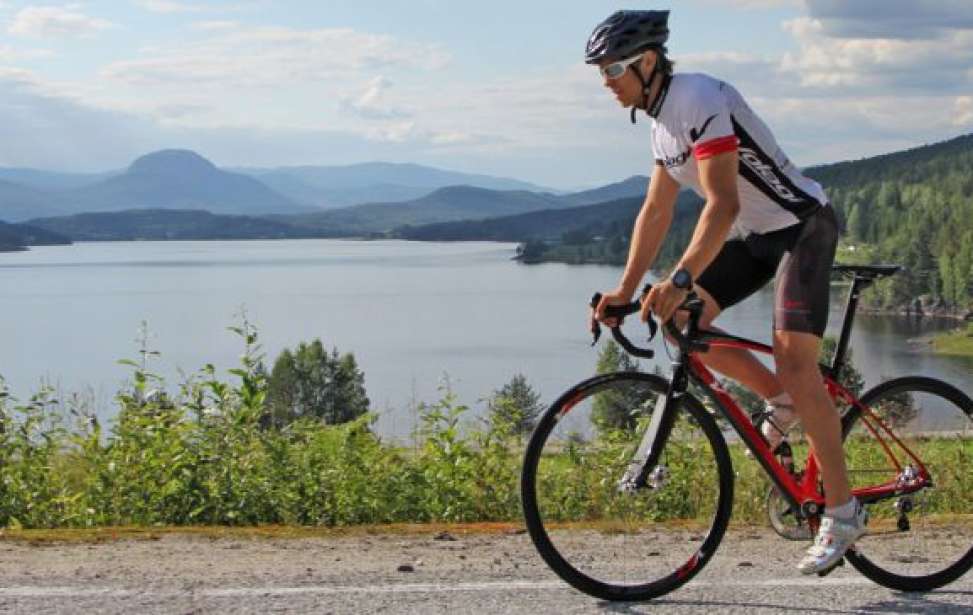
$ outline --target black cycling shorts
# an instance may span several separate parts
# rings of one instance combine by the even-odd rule
[[[722,310],[736,304],[755,292],[776,276],[775,290],[774,329],[778,330],[810,333],[822,337],[827,324],[829,308],[830,277],[839,233],[836,219],[831,206],[823,206],[805,220],[792,226],[766,234],[751,234],[745,239],[727,241],[715,259],[699,278],[697,284],[710,294]]]

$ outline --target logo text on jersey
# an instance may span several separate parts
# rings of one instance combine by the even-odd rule
[[[692,152],[692,148],[690,148],[678,155],[673,157],[667,157],[662,159],[666,168],[668,169],[681,166],[688,160]]]
[[[739,155],[742,162],[759,176],[778,196],[791,202],[798,203],[803,202],[801,198],[796,195],[784,184],[775,171],[774,167],[762,161],[756,152],[749,148],[743,147],[739,147]]]

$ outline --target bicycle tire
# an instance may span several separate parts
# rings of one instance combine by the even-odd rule
[[[714,499],[708,529],[698,548],[686,542],[675,543],[677,549],[693,548],[694,552],[681,564],[658,578],[642,579],[632,584],[597,578],[589,571],[584,571],[557,548],[550,534],[558,531],[553,520],[547,525],[541,507],[544,494],[539,492],[538,472],[545,446],[558,423],[567,413],[586,401],[594,405],[593,397],[607,391],[620,394],[627,390],[642,390],[664,396],[668,388],[668,381],[658,376],[636,372],[620,372],[595,377],[580,383],[562,395],[541,417],[530,439],[525,454],[521,480],[521,498],[528,532],[540,555],[552,570],[573,587],[587,594],[610,601],[643,601],[669,593],[687,582],[703,569],[715,552],[726,530],[732,511],[733,489],[733,469],[726,443],[715,421],[699,401],[687,393],[679,398],[678,410],[689,424],[697,426],[704,439],[689,440],[693,445],[708,446],[716,464],[714,481],[718,491]],[[545,463],[552,465],[558,463],[553,459],[564,452],[552,453],[549,447]],[[672,447],[674,452],[680,445],[671,438],[663,455]],[[645,556],[658,555],[664,550],[658,547],[656,552],[647,552]],[[644,538],[645,534],[637,532],[636,539]],[[671,528],[663,527],[661,532],[670,532]],[[659,540],[670,537],[662,534]]]
[[[930,490],[954,489],[950,473],[930,468],[922,453],[918,452],[919,457],[929,470],[934,486],[918,491],[915,497],[929,496],[928,512],[953,521],[941,521],[937,527],[933,521],[916,529],[913,521],[901,526],[901,513],[896,528],[871,540],[868,533],[845,557],[860,573],[880,585],[902,591],[930,591],[956,580],[973,567],[973,510],[962,511],[958,516],[932,512],[934,507],[949,506],[951,511],[962,504],[956,497],[939,496]],[[934,408],[938,414],[955,413],[957,421],[963,423],[963,414],[969,423],[954,432],[937,432],[938,436],[917,426],[909,428],[916,433],[915,446],[922,446],[933,438],[958,450],[957,458],[962,461],[965,455],[973,466],[973,400],[957,388],[937,379],[925,377],[903,377],[884,382],[863,394],[859,401],[874,412],[893,407],[911,408],[907,414]],[[846,439],[859,425],[862,413],[859,407],[853,405],[843,419],[843,435]],[[917,545],[919,531],[925,531],[937,544]],[[960,539],[946,542],[942,535],[959,531]],[[968,466],[955,473],[959,477],[973,475]],[[905,442],[908,437],[907,431],[894,430]],[[915,564],[917,574],[901,570]],[[900,554],[909,550],[909,540],[916,555]],[[919,419],[918,413],[913,419],[907,419],[907,424],[915,424]],[[868,507],[890,506],[887,500]],[[922,399],[922,408],[915,410],[916,399]],[[947,565],[938,569],[937,559],[941,559]],[[888,544],[899,540],[898,550]]]

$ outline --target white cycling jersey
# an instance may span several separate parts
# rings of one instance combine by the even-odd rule
[[[662,165],[679,184],[689,187],[704,198],[697,161],[724,152],[737,150],[739,157],[739,173],[737,181],[741,206],[732,234],[740,238],[752,233],[763,234],[794,225],[828,203],[824,190],[818,183],[804,176],[790,161],[778,145],[769,128],[750,108],[739,93],[729,84],[703,74],[676,74],[665,82],[656,105],[651,139],[656,164]]]

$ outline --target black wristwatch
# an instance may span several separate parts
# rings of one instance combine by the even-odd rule
[[[692,289],[693,285],[693,280],[691,274],[684,268],[680,268],[671,275],[670,279],[673,285],[677,288],[688,291]]]

